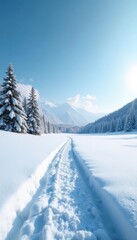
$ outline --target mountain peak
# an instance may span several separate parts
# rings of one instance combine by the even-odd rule
[[[97,114],[91,113],[83,109],[77,108],[66,102],[61,104],[55,104],[51,102],[47,101],[43,104],[42,103],[42,108],[45,115],[46,119],[49,119],[49,121],[55,124],[62,124],[74,126],[83,126],[87,124],[96,120],[104,114]]]

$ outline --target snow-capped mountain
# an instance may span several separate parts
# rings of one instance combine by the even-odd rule
[[[82,126],[94,121],[101,117],[104,114],[97,114],[91,113],[83,109],[77,108],[70,105],[69,103],[57,104],[56,105],[49,102],[44,102],[46,103],[42,103],[41,106],[42,109],[46,119],[52,123],[57,124],[65,124],[75,126]]]

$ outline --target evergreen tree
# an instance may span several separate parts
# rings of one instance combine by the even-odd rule
[[[107,124],[108,123],[104,122],[103,127],[103,133],[107,132]]]
[[[49,121],[47,124],[47,132],[50,133],[51,133],[51,127]]]
[[[54,124],[53,127],[53,133],[56,133],[56,128]]]
[[[43,130],[42,128],[43,132],[43,133],[47,133],[47,126],[44,114],[43,115],[41,121],[42,125],[41,123]]]
[[[103,123],[100,123],[99,126],[99,132],[98,130],[99,133],[103,133]]]
[[[17,90],[17,85],[13,70],[12,65],[10,64],[6,73],[7,75],[4,79],[0,93],[0,129],[13,132],[19,132],[26,133],[27,131],[26,115],[22,106],[21,97],[20,99],[20,94]]]
[[[132,120],[131,115],[130,113],[127,117],[125,125],[125,131],[128,132],[132,131],[133,127],[132,129]]]
[[[116,128],[114,119],[113,119],[110,124],[110,132],[115,132],[115,128]]]
[[[25,96],[22,103],[25,113],[27,114],[27,100]]]
[[[120,117],[117,121],[116,127],[116,131],[122,131],[123,129],[122,125],[122,121]]]
[[[53,124],[50,123],[50,133],[53,133]]]
[[[37,100],[36,94],[34,89],[32,86],[32,89],[31,89],[27,105],[27,119],[28,129],[29,127],[28,131],[29,133],[39,135],[40,133],[40,123],[39,110]]]
[[[121,122],[122,120],[122,132],[124,129],[125,124],[126,120],[126,117],[122,117]]]
[[[131,120],[132,124],[132,129],[135,129],[136,127],[136,118],[134,109],[132,109],[130,113]]]
[[[137,116],[135,116],[135,129],[137,129]]]

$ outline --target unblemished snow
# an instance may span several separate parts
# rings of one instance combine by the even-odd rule
[[[0,160],[1,164],[0,172],[1,176],[0,193],[0,240],[7,240],[74,240],[137,240],[137,176],[136,172],[137,166],[137,135],[68,135],[58,134],[36,136],[8,133],[1,131],[0,134],[1,156]]]
[[[85,171],[88,178],[91,186],[95,191],[95,192],[102,202],[102,208],[105,213],[110,217],[115,227],[120,239],[125,240],[137,240],[137,170],[137,135],[131,134],[133,135],[128,135],[106,135],[102,136],[96,135],[78,135],[73,136],[73,141],[74,145],[75,153],[80,162],[82,167]]]

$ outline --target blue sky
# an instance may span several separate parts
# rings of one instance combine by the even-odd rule
[[[106,112],[113,110],[134,99],[137,95],[137,13],[137,0],[53,0],[5,0],[0,2],[0,79],[4,77],[6,69],[9,63],[13,64],[17,80],[23,84],[31,84],[38,89],[42,98],[55,102],[64,102],[68,98],[75,103],[81,104],[85,101],[91,101],[91,108],[93,105],[93,110]]]

